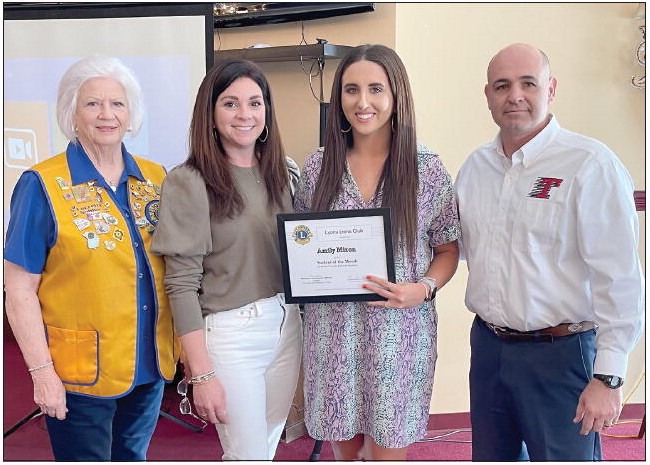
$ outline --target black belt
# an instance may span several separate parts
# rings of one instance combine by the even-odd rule
[[[481,322],[491,331],[500,338],[518,341],[551,342],[556,338],[563,337],[588,331],[598,327],[596,323],[591,321],[585,321],[578,323],[565,323],[555,326],[532,331],[519,331],[511,328],[494,325],[485,321],[477,315],[477,319]]]

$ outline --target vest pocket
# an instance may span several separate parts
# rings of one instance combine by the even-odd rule
[[[98,376],[98,342],[99,336],[96,330],[70,330],[46,325],[47,335],[49,348],[54,364],[57,373],[63,383],[79,385],[92,385],[96,383]]]

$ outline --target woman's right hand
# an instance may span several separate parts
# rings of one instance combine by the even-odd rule
[[[199,384],[193,384],[193,400],[195,407],[198,416],[211,423],[228,423],[226,396],[226,392],[218,378],[215,377],[206,382]]]
[[[42,275],[30,273],[19,265],[5,261],[4,266],[5,290],[6,294],[5,309],[9,323],[23,355],[26,365],[39,368],[34,371],[30,372],[34,386],[34,400],[44,414],[64,420],[68,410],[66,406],[66,391],[53,366],[48,361],[45,367],[41,367],[44,361],[52,360],[43,328],[45,327],[38,294]]]
[[[66,390],[52,365],[48,367],[31,373],[34,386],[34,400],[44,414],[54,417],[60,420],[64,420],[68,411],[66,404]]]

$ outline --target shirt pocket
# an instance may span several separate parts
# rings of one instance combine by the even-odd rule
[[[99,369],[99,336],[96,330],[70,330],[47,325],[46,329],[49,349],[58,375],[63,383],[78,385],[92,385],[97,382]]]
[[[536,199],[528,199],[524,200],[515,224],[514,230],[513,245],[516,249],[526,252],[541,252],[548,251],[556,247],[559,241],[559,234],[558,227],[560,212],[560,205],[549,201]]]

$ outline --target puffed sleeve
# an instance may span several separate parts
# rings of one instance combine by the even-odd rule
[[[289,182],[290,191],[292,199],[298,187],[300,180],[300,170],[297,164],[293,159],[289,157],[285,157],[286,159],[286,166],[288,171],[290,184]]]
[[[203,259],[212,252],[212,239],[210,223],[210,208],[205,184],[199,173],[187,166],[181,166],[172,170],[163,182],[159,213],[159,220],[154,234],[151,251],[164,257],[166,265],[164,284],[170,303],[176,329],[179,336],[203,328],[203,322],[199,296],[203,274]]]

